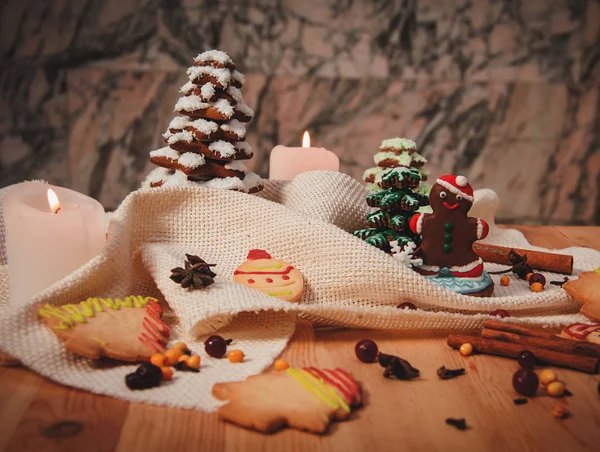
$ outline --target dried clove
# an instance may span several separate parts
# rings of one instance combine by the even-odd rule
[[[447,369],[444,365],[437,370],[437,374],[439,378],[444,380],[454,378],[456,377],[464,374],[465,370],[464,368],[454,369]]]
[[[567,282],[569,281],[569,278],[565,276],[563,281],[550,281],[550,284],[555,285],[561,287]]]
[[[420,371],[412,366],[409,362],[401,358],[392,355],[388,355],[383,353],[378,353],[378,361],[381,366],[385,368],[383,375],[387,378],[403,380],[409,380],[417,377],[420,375]]]
[[[456,419],[452,418],[447,418],[446,421],[447,424],[455,427],[460,430],[466,430],[467,428],[466,422],[465,418]]]
[[[526,398],[517,398],[513,400],[513,403],[516,405],[523,405],[529,402],[528,401]]]

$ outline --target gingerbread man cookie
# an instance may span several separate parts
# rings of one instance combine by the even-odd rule
[[[168,326],[161,320],[162,310],[157,300],[151,297],[129,296],[122,299],[102,298],[90,298],[77,304],[69,304],[58,306],[47,304],[39,308],[38,313],[58,338],[64,341],[63,345],[69,351],[91,359],[97,359],[102,356],[125,361],[140,361],[147,360],[155,353],[164,353],[170,332]]]
[[[417,214],[410,219],[410,227],[413,232],[422,235],[422,242],[415,254],[424,261],[416,270],[425,276],[447,278],[434,281],[459,293],[483,296],[490,296],[494,286],[484,269],[483,260],[473,251],[473,243],[486,237],[490,228],[484,220],[468,217],[468,213],[474,201],[473,190],[465,176],[447,175],[439,178],[432,187],[429,197],[432,214]],[[476,284],[475,278],[484,279]]]
[[[282,372],[252,376],[241,382],[214,384],[212,391],[214,396],[220,400],[228,400],[227,404],[217,410],[218,417],[248,428],[252,428],[265,433],[273,432],[287,425],[293,428],[323,434],[332,420],[344,420],[348,418],[352,407],[360,406],[362,399],[360,387],[356,381],[342,369],[317,369],[313,368],[297,369],[291,367]]]
[[[248,253],[247,260],[240,265],[234,272],[233,280],[239,283],[269,295],[277,297],[287,301],[294,302],[299,300],[303,292],[303,278],[301,272],[285,261],[272,258],[266,251],[255,249]]]

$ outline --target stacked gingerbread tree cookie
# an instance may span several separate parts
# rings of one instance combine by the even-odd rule
[[[386,169],[401,167],[418,169],[422,182],[417,189],[418,192],[425,194],[429,192],[430,186],[423,182],[427,180],[428,171],[422,167],[428,162],[423,156],[416,152],[416,142],[405,138],[384,139],[379,147],[379,152],[375,154],[374,159],[376,166],[365,171],[363,175],[363,180],[368,184],[367,186],[370,192],[377,192],[381,190],[379,184],[381,175]]]
[[[250,145],[246,141],[246,129],[244,124],[250,121],[254,114],[253,110],[243,102],[243,97],[240,90],[243,86],[245,78],[236,68],[235,64],[225,52],[217,50],[211,50],[198,55],[194,60],[194,65],[187,70],[189,81],[180,88],[182,96],[175,105],[174,111],[180,115],[173,118],[163,136],[167,146],[150,153],[150,161],[159,167],[151,172],[145,182],[145,186],[154,187],[180,185],[202,186],[235,190],[250,193],[260,191],[263,187],[263,180],[254,173],[248,172],[243,162],[253,156]]]

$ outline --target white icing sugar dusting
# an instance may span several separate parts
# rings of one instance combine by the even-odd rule
[[[244,125],[239,121],[234,118],[227,123],[222,124],[220,127],[223,131],[227,132],[231,132],[240,138],[244,138],[246,134],[246,129]]]
[[[412,159],[414,162],[421,163],[427,163],[427,159],[421,155],[417,153],[415,153],[412,155]]]
[[[247,167],[246,166],[243,162],[234,160],[224,165],[224,168],[230,170],[246,172],[247,171]]]
[[[193,90],[196,86],[195,84],[194,84],[190,81],[189,81],[183,85],[179,90],[179,92],[183,94],[187,94]]]
[[[207,66],[192,66],[187,69],[187,73],[191,82],[202,77],[200,76],[206,75],[215,78],[220,85],[224,87],[228,86],[231,80],[231,73],[229,69],[223,68],[215,68]]]
[[[407,153],[405,153],[398,155],[392,152],[377,152],[374,157],[374,161],[377,165],[385,160],[391,160],[397,162],[400,166],[409,167],[412,161],[412,156]]]
[[[190,112],[205,109],[211,105],[201,100],[201,97],[194,95],[189,96],[181,97],[177,102],[175,106],[174,111],[185,111]]]
[[[236,177],[227,177],[225,178],[216,178],[203,182],[199,182],[199,185],[204,186],[208,188],[212,188],[234,190],[247,191],[247,190],[242,180]]]
[[[194,138],[192,133],[190,131],[184,130],[170,135],[168,138],[166,137],[168,145],[169,144],[173,144],[182,141],[189,143],[193,142]]]
[[[218,140],[218,141],[211,143],[208,147],[211,151],[220,155],[221,157],[226,158],[232,157],[236,154],[236,150],[232,144],[228,142],[222,140]]]
[[[186,117],[179,116],[174,118],[170,123],[168,127],[170,129],[183,129],[187,127],[192,127],[194,128],[203,134],[209,135],[217,131],[219,127],[218,123],[200,118],[200,119],[191,120]]]
[[[245,76],[240,72],[236,70],[235,70],[231,73],[231,77],[234,80],[238,82],[242,85],[245,83]]]
[[[211,100],[215,93],[215,86],[211,83],[210,82],[205,84],[201,87],[201,95],[203,99],[207,101]]]
[[[190,152],[186,152],[179,157],[178,162],[181,165],[188,168],[196,168],[205,165],[206,161],[203,155]]]
[[[407,150],[412,149],[416,149],[416,143],[410,139],[402,138],[394,138],[390,139],[383,140],[379,148],[382,149],[388,148],[397,149]]]
[[[256,173],[250,172],[251,173],[247,173],[244,179],[244,185],[246,189],[245,191],[248,191],[256,187],[264,185],[264,180],[258,175]]]
[[[230,86],[226,91],[236,102],[241,103],[243,102],[243,97],[241,91],[237,88],[233,86]]]
[[[245,104],[238,104],[235,109],[244,115],[249,117],[253,117],[254,116],[254,112],[252,108]]]
[[[168,178],[163,185],[163,187],[176,186],[192,186],[191,182],[188,179],[186,174],[180,171],[175,171],[175,173]]]
[[[251,155],[252,151],[250,144],[247,142],[236,142],[235,145],[236,149],[240,150],[247,154],[247,155]]]
[[[231,59],[227,53],[223,51],[217,49],[206,51],[198,55],[194,59],[194,61],[199,63],[215,61],[216,62],[224,65],[232,63]]]
[[[179,152],[178,152],[174,150],[169,147],[164,147],[159,149],[151,151],[150,153],[150,157],[153,158],[157,158],[161,157],[176,160],[179,158]]]
[[[152,183],[153,184],[161,182],[165,182],[172,175],[173,171],[162,167],[158,167],[151,171],[142,184],[142,188],[150,188]]]
[[[232,107],[226,99],[221,99],[214,103],[213,107],[216,109],[227,118],[231,118],[232,115],[233,117],[234,111]]]

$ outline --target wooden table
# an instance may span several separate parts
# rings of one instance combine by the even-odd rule
[[[557,400],[540,394],[522,406],[515,406],[511,378],[518,365],[514,360],[480,355],[464,358],[445,344],[446,335],[429,333],[416,336],[401,332],[352,330],[313,331],[310,325],[301,324],[283,357],[294,365],[339,366],[348,370],[362,383],[366,394],[364,408],[355,412],[351,421],[332,425],[327,436],[319,436],[287,429],[272,435],[264,435],[221,422],[212,414],[140,404],[94,395],[54,384],[22,368],[0,368],[0,450],[21,451],[40,450],[109,451],[139,451],[168,450],[179,452],[187,450],[206,451],[382,450],[386,451],[417,450],[520,450],[561,451],[600,450],[600,398],[596,391],[600,377],[559,369],[559,375],[574,396]],[[362,364],[354,356],[354,344],[363,337],[375,340],[383,351],[404,357],[421,370],[422,378],[410,382],[389,380],[382,377],[382,369],[376,364]],[[600,227],[542,227],[519,227],[532,243],[554,248],[576,245],[600,248]],[[443,382],[436,377],[436,369],[443,364],[450,368],[466,367],[467,375]],[[64,438],[48,438],[48,428],[61,421],[75,421],[74,428],[64,430]],[[465,417],[470,427],[467,431],[459,431],[445,424],[446,417]],[[564,420],[553,419],[551,411],[558,402],[567,406],[573,416]]]

